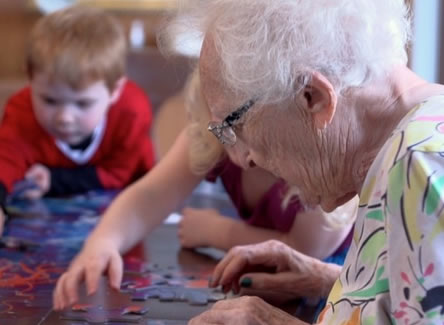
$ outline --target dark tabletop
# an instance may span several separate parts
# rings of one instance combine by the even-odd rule
[[[11,217],[5,230],[0,248],[0,325],[8,325],[97,324],[93,322],[63,319],[74,313],[70,309],[65,312],[55,312],[51,310],[53,289],[57,279],[80,249],[83,241],[96,224],[100,215],[108,206],[117,193],[113,192],[91,192],[86,194],[65,198],[46,198],[35,202],[13,201],[8,203],[8,213]],[[164,299],[150,297],[145,301],[135,301],[131,299],[134,294],[150,287],[165,288],[179,292],[186,290],[187,298],[190,292],[211,296],[215,292],[207,287],[208,280],[217,261],[223,256],[222,252],[212,249],[187,250],[181,249],[177,237],[177,226],[164,224],[159,227],[125,257],[125,274],[121,292],[116,292],[108,288],[105,277],[101,278],[100,290],[93,296],[87,297],[82,286],[80,304],[89,306],[88,314],[95,316],[102,313],[120,313],[125,307],[134,306],[148,307],[148,312],[141,318],[136,316],[137,320],[133,322],[113,322],[109,324],[134,324],[167,325],[186,324],[190,318],[209,308],[213,302],[195,304],[186,299]],[[235,211],[226,196],[215,193],[210,195],[195,192],[185,204],[197,207],[212,207],[220,210],[224,215],[236,216]],[[293,303],[288,310],[294,312],[296,307]],[[75,312],[75,316],[84,314]]]

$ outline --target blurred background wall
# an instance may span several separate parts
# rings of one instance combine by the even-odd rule
[[[190,66],[185,59],[178,59],[166,60],[159,53],[156,46],[155,35],[159,27],[159,23],[163,17],[171,8],[171,0],[139,0],[107,1],[99,0],[91,1],[80,0],[76,2],[101,5],[108,9],[121,21],[129,38],[131,29],[136,43],[134,47],[130,49],[128,57],[128,71],[131,77],[140,83],[150,95],[154,105],[157,109],[167,97],[181,88]],[[0,104],[4,102],[4,98],[11,90],[26,83],[26,76],[24,68],[24,55],[27,36],[36,20],[42,16],[42,12],[36,8],[34,1],[26,0],[0,0]],[[57,3],[70,3],[76,1],[61,0],[42,1],[53,5]]]
[[[34,23],[44,13],[36,7],[37,2],[44,9],[76,2],[105,8],[115,15],[122,23],[127,33],[129,41],[133,41],[134,45],[130,50],[128,56],[128,75],[141,85],[150,96],[160,122],[154,128],[158,141],[164,142],[160,151],[163,154],[185,123],[185,115],[181,90],[192,65],[188,59],[181,57],[165,59],[159,52],[156,45],[155,35],[164,16],[176,7],[177,0],[0,0],[0,114],[6,98],[26,83],[26,77],[24,69],[24,52],[27,36]],[[405,0],[412,6],[414,17],[413,22],[414,32],[412,44],[410,48],[410,66],[426,80],[444,83],[444,63],[442,59],[444,52],[444,0]]]
[[[443,39],[444,23],[444,1],[440,0],[417,0],[413,2],[413,29],[414,33],[413,37],[411,57],[411,68],[428,81],[444,83],[444,66],[442,58],[444,54],[444,43]]]

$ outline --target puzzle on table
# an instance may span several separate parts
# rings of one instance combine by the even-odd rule
[[[135,306],[129,306],[117,309],[106,309],[101,306],[83,305],[74,305],[70,311],[62,313],[60,319],[74,321],[85,321],[91,324],[99,324],[116,322],[123,323],[139,323],[144,315],[148,312],[148,308],[134,305]]]
[[[41,319],[47,315],[52,305],[52,291],[58,278],[81,247],[85,238],[97,223],[98,217],[109,205],[118,192],[94,192],[83,195],[75,196],[69,198],[49,198],[33,202],[24,201],[17,198],[9,199],[7,207],[8,214],[12,216],[0,241],[0,324],[14,324],[24,320],[26,324],[38,324]],[[135,305],[121,306],[121,308],[109,309],[98,306],[89,306],[84,310],[71,310],[61,314],[64,324],[71,324],[136,323],[143,320],[143,324],[154,325],[172,325],[187,324],[183,321],[149,319],[150,311],[138,305],[149,305],[152,299],[163,303],[180,302],[192,306],[203,306],[226,297],[223,293],[208,288],[208,280],[212,272],[212,267],[199,267],[192,271],[184,271],[177,265],[162,265],[146,262],[139,258],[128,256],[125,260],[125,271],[120,294],[128,296],[128,301],[133,301]],[[138,308],[142,308],[140,314],[134,314]]]
[[[11,217],[0,242],[0,323],[14,324],[16,319],[37,319],[47,313],[52,304],[52,291],[58,277],[66,268],[69,262],[79,250],[85,238],[95,225],[98,220],[98,215],[104,211],[118,192],[91,192],[86,194],[67,198],[50,198],[31,202],[22,200],[17,197],[9,197],[6,208],[7,212]],[[25,188],[29,188],[30,184],[19,184],[17,191],[21,192]]]

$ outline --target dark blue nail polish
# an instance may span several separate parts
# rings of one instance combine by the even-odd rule
[[[248,277],[246,277],[242,279],[240,283],[240,286],[244,288],[248,288],[252,286],[252,279]]]

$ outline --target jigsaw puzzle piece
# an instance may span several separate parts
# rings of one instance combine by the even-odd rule
[[[187,298],[188,303],[191,305],[200,306],[204,306],[208,304],[208,293],[203,292],[195,290],[190,290],[186,292]]]
[[[135,305],[133,305],[124,308],[121,314],[124,315],[145,315],[149,310],[149,308],[147,307]]]
[[[113,309],[107,310],[100,306],[96,307],[91,305],[85,304],[77,304],[72,307],[70,311],[63,312],[59,319],[73,321],[81,321],[86,322],[89,324],[96,324],[119,323],[138,323],[142,318],[141,314],[137,314],[125,313],[126,309]],[[135,307],[134,305],[129,307]],[[133,310],[136,308],[132,308]]]
[[[23,179],[23,180],[16,182],[13,187],[10,197],[11,200],[18,199],[22,198],[23,195],[26,191],[31,190],[38,189],[39,187],[33,180],[29,179]]]
[[[16,249],[22,251],[26,251],[31,249],[35,249],[41,246],[40,245],[40,244],[27,240],[26,240],[16,237],[6,236],[8,237],[0,237],[0,248],[4,247],[5,248]]]

